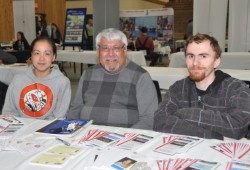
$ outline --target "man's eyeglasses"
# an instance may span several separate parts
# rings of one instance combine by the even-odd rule
[[[124,45],[122,46],[112,46],[114,47],[103,46],[99,45],[99,49],[103,52],[109,52],[109,50],[111,50],[116,53],[122,52],[121,51],[123,48],[124,50]]]

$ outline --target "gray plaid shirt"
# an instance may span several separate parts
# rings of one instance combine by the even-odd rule
[[[247,128],[250,122],[250,90],[244,82],[231,77],[220,71],[216,71],[216,75],[217,83],[212,83],[205,93],[203,95],[199,95],[194,82],[187,78],[181,80],[172,85],[166,94],[164,100],[160,105],[158,109],[155,113],[154,130],[162,132],[174,133],[195,136],[206,138],[212,138],[223,139],[223,136],[239,139],[245,136],[247,132]]]
[[[93,119],[95,124],[124,127],[130,127],[144,129],[153,129],[153,121],[154,113],[158,106],[158,101],[155,87],[149,74],[142,68],[129,60],[125,68],[116,74],[111,74],[105,71],[100,64],[94,66],[87,69],[83,74],[80,80],[76,96],[70,107],[69,117],[84,119]]]

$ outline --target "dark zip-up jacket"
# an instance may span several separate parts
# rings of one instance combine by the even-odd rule
[[[206,91],[197,90],[195,83],[188,78],[183,79],[178,81],[171,86],[165,96],[163,101],[159,106],[158,110],[155,112],[154,125],[154,129],[155,131],[186,135],[195,136],[206,138],[223,139],[224,136],[230,138],[239,139],[243,137],[247,134],[250,121],[250,91],[248,87],[244,82],[234,78],[219,70],[215,71],[216,77],[213,83],[208,87]]]

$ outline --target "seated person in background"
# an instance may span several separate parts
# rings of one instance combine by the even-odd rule
[[[128,41],[127,50],[130,51],[135,51],[135,47],[132,37],[131,38],[128,31],[123,31],[123,32],[126,36]]]
[[[17,32],[17,39],[18,40],[14,41],[13,48],[15,50],[30,50],[30,46],[26,38],[25,37],[23,32]],[[23,42],[24,48],[25,49],[20,49],[22,44]]]
[[[82,119],[92,119],[95,124],[112,126],[127,127],[145,129],[153,129],[153,115],[158,105],[158,101],[155,87],[149,74],[141,67],[126,58],[127,52],[127,37],[119,30],[110,28],[102,31],[96,36],[96,46],[100,64],[95,65],[85,70],[80,79],[78,88],[76,93],[75,98],[71,104],[68,117]]]
[[[158,109],[155,113],[154,128],[155,131],[187,135],[196,136],[204,138],[209,138],[222,139],[226,137],[237,139],[244,137],[248,131],[248,126],[250,122],[250,90],[244,82],[234,78],[227,74],[221,71],[215,69],[220,65],[221,59],[221,50],[216,39],[205,34],[199,34],[191,36],[186,40],[185,55],[189,76],[174,83],[166,94],[164,101],[160,104]]]
[[[13,64],[17,62],[17,60],[15,56],[11,54],[4,52],[1,48],[0,51],[0,64]],[[8,85],[7,85],[2,82],[0,82],[0,112],[1,114],[2,107],[3,107],[6,94],[8,87]]]
[[[61,46],[62,44],[62,35],[59,29],[55,23],[52,23],[51,26],[51,37],[54,42],[56,45],[57,46]]]
[[[141,33],[140,37],[137,38],[135,44],[135,48],[136,46],[137,51],[141,51],[141,50],[145,51],[146,54],[145,55],[146,59],[150,59],[151,61],[150,66],[155,66],[157,61],[159,57],[154,51],[154,45],[153,40],[152,38],[148,36],[147,31],[148,31],[146,27],[142,27],[141,29]]]
[[[62,74],[58,67],[52,64],[56,57],[56,47],[54,43],[50,38],[46,37],[38,37],[32,42],[31,46],[32,56],[31,55],[32,65],[23,73],[17,74],[13,79],[9,86],[6,96],[2,114],[11,114],[15,116],[32,118],[45,119],[65,118],[70,103],[71,97],[71,92],[70,83],[69,79]]]
[[[4,103],[5,98],[8,87],[9,86],[0,81],[0,114],[1,114]]]
[[[87,50],[93,50],[93,19],[91,18],[89,18],[87,23],[86,26],[86,33],[85,31],[86,35],[85,35],[87,39]]]
[[[17,58],[13,55],[6,52],[1,49],[0,50],[0,64],[13,64],[17,62]]]

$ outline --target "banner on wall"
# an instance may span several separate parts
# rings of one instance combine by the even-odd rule
[[[155,41],[156,40],[160,41],[163,46],[170,46],[170,48],[174,48],[174,12],[173,8],[161,8],[159,9],[150,9],[128,10],[124,10],[120,11],[120,30],[128,32],[130,36],[134,39],[135,39],[140,36],[140,29],[144,26],[148,28],[148,35],[152,37]]]

